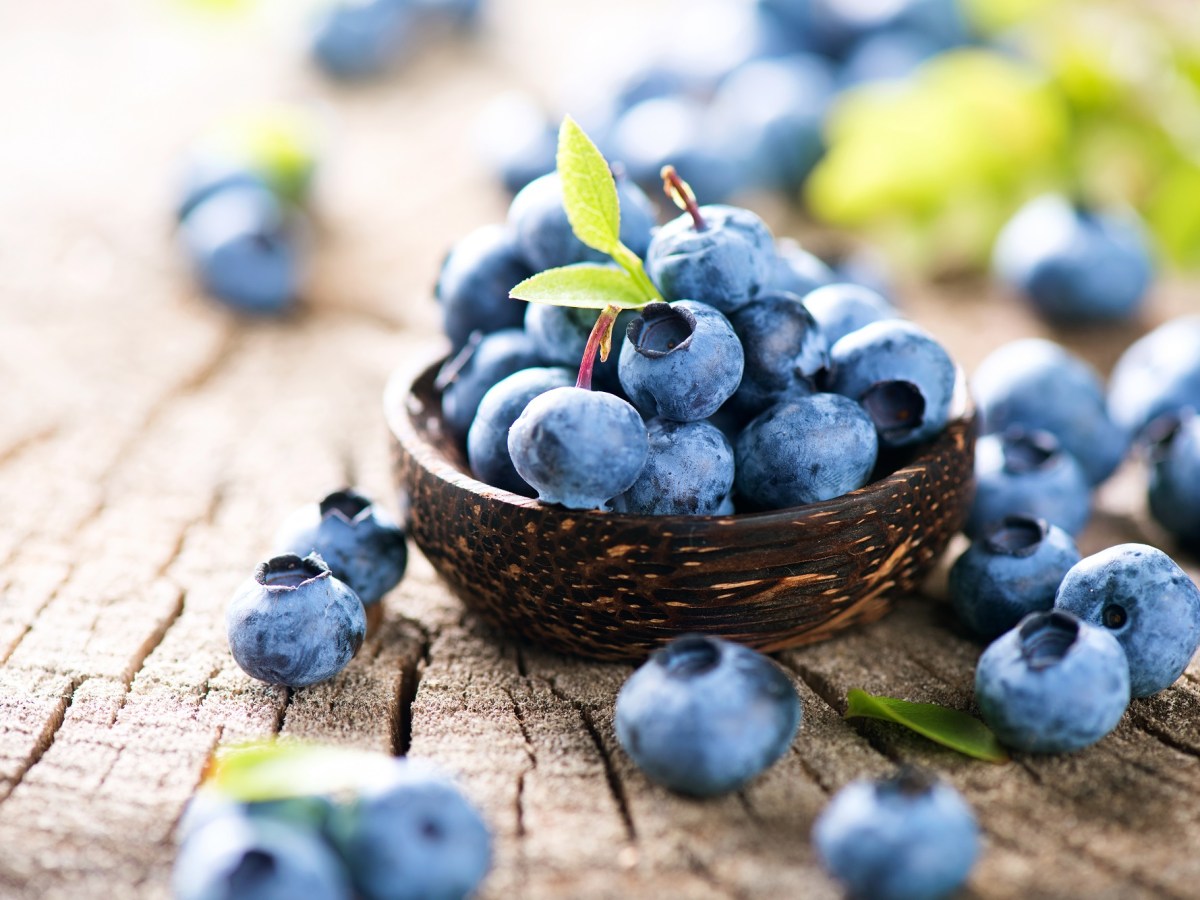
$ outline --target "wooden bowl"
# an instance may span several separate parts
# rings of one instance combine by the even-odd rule
[[[412,539],[461,600],[491,622],[555,651],[606,660],[642,660],[654,648],[683,633],[703,631],[769,652],[821,640],[851,625],[876,620],[890,609],[890,596],[916,587],[964,521],[973,495],[974,413],[964,388],[959,391],[956,416],[940,436],[900,458],[882,461],[871,484],[835,499],[784,510],[719,517],[643,516],[563,509],[496,488],[472,478],[462,449],[441,430],[439,397],[433,386],[439,362],[411,381],[398,371],[384,393],[396,474]]]

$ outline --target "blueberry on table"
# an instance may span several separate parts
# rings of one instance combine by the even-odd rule
[[[495,224],[476,229],[455,243],[443,262],[434,294],[442,307],[444,332],[449,338],[454,352],[462,348],[473,332],[490,333],[504,329],[521,327],[526,313],[526,305],[509,297],[512,288],[533,273],[516,248],[512,232],[502,225]]]
[[[1188,576],[1165,552],[1144,544],[1129,543],[1114,546],[1084,559],[1069,570],[1058,590],[1055,605],[1110,633],[1120,644],[1128,659],[1132,697],[1145,697],[1171,686],[1181,675],[1200,645],[1200,591]]]
[[[1051,610],[1059,586],[1068,570],[1080,560],[1081,556],[1072,538],[1061,528],[1029,516],[1007,516],[995,523],[956,560],[949,573],[949,590],[953,606],[961,622],[974,637],[990,641],[1012,628],[1028,613]]]
[[[667,301],[689,300],[707,304],[724,313],[729,313],[755,296],[770,280],[775,261],[774,239],[764,222],[756,214],[741,208],[722,205],[696,206],[692,200],[689,211],[664,225],[654,233],[645,257],[646,271]]]
[[[1150,475],[1148,493],[1149,508],[1155,520],[1185,545],[1200,549],[1200,416],[1190,410],[1175,414],[1168,414],[1156,421],[1150,455]]]
[[[179,900],[352,900],[353,891],[343,862],[314,827],[261,817],[235,816],[196,830],[185,838],[177,855],[172,876],[172,895]]]
[[[373,504],[370,499],[351,489],[344,489],[329,494],[318,503],[306,505],[289,516],[275,534],[274,545],[276,554],[291,553],[301,557],[315,552],[325,561],[333,575],[356,593],[364,606],[375,604],[403,578],[407,562],[407,550],[404,531],[386,511]]]
[[[200,789],[188,802],[176,828],[179,841],[185,843],[201,830],[215,824],[221,828],[238,819],[270,820],[279,821],[317,833],[323,830],[333,807],[332,801],[327,797],[316,795],[301,795],[266,801],[240,801],[227,796],[218,790]]]
[[[650,515],[714,515],[719,513],[732,488],[734,480],[734,454],[729,442],[717,427],[704,421],[683,423],[662,419],[652,419],[647,424],[649,452],[644,468],[632,486],[613,500],[614,511]]]
[[[391,778],[362,790],[347,804],[334,810],[328,830],[344,860],[361,900],[457,900],[471,894],[483,880],[491,863],[491,836],[481,816],[455,785],[432,767],[409,759],[397,759]]]
[[[648,304],[629,325],[621,349],[618,369],[622,386],[634,405],[645,414],[683,422],[706,419],[734,394],[743,376],[744,356],[742,346],[728,319],[715,309],[703,303],[681,300],[670,304],[655,302]]]
[[[641,417],[631,404],[613,395],[578,387],[563,387],[551,390],[534,398],[511,426],[508,438],[508,450],[517,473],[536,490],[541,501],[548,504],[555,503],[574,509],[608,509],[610,499],[630,489],[640,474],[648,456],[647,431]]]
[[[827,381],[829,389],[860,402],[876,426],[881,444],[894,447],[911,445],[929,439],[942,431],[948,422],[957,376],[957,368],[945,349],[928,333],[913,323],[896,319],[870,323],[838,340],[830,349],[830,373]]]
[[[856,900],[934,900],[950,895],[966,881],[980,851],[979,830],[973,812],[955,788],[920,770],[905,766],[893,778],[854,781],[838,791],[818,816],[811,836],[821,866]]]
[[[976,441],[975,464],[976,495],[963,530],[969,537],[978,538],[991,525],[1009,516],[1022,515],[1045,520],[1076,537],[1083,529],[1091,514],[1091,492],[1085,473],[1074,457],[1063,451],[1055,435],[1045,431],[1029,431],[1013,425],[1003,432],[983,436]]]
[[[504,378],[520,370],[541,365],[543,361],[530,337],[523,329],[507,328],[475,338],[442,366],[435,384],[442,391],[442,408],[443,422],[450,434],[459,440],[464,440],[483,397],[491,387]]]
[[[1138,311],[1151,279],[1153,266],[1144,228],[1133,213],[1093,211],[1073,204],[1060,195],[1045,195],[1032,200],[1019,210],[1000,233],[995,246],[993,265],[1000,279],[1024,295],[1041,315],[1066,324],[1128,319]]]
[[[484,395],[467,436],[468,459],[472,474],[487,484],[522,495],[532,496],[536,493],[515,470],[508,448],[508,437],[511,426],[534,398],[555,388],[573,386],[576,377],[569,369],[535,367],[519,371],[501,380]]]
[[[788,292],[803,298],[814,290],[837,280],[834,271],[815,255],[803,249],[798,242],[789,238],[776,239],[775,247],[776,251],[767,282],[763,286],[763,290]]]
[[[623,685],[616,699],[615,730],[622,747],[649,779],[677,792],[699,796],[710,796],[738,789],[782,756],[790,745],[803,717],[800,702],[791,681],[770,659],[746,647],[713,637],[693,635],[680,637],[655,652]]]
[[[562,182],[556,171],[539,177],[521,189],[513,199],[508,212],[508,225],[514,233],[516,244],[528,265],[536,271],[582,262],[606,262],[610,258],[605,254],[587,246],[575,236],[564,206]],[[618,178],[617,185],[620,214],[620,239],[632,252],[640,256],[645,252],[656,220],[654,208],[642,190],[626,179]]]
[[[829,345],[817,323],[797,295],[767,290],[732,313],[729,320],[742,346],[745,359],[742,379],[732,399],[738,407],[752,414],[757,414],[784,396],[797,391],[803,394],[812,393],[817,379],[829,366]]]
[[[280,202],[270,190],[251,185],[223,189],[198,202],[189,212],[180,225],[180,239],[206,292],[239,311],[260,314],[273,314],[286,311],[294,304],[300,289],[302,258],[295,214],[288,216]]]
[[[867,484],[879,451],[875,426],[860,406],[848,398],[833,394],[815,394],[783,401],[763,412],[744,428],[736,443],[737,470],[735,483],[739,497],[762,509],[780,509],[834,498]]]
[[[1137,434],[1159,415],[1189,407],[1200,411],[1200,314],[1175,318],[1160,326],[1134,343],[1122,354],[1110,375],[1108,397],[1109,413],[1115,422],[1131,434]]]
[[[361,645],[367,628],[364,607],[355,592],[331,574],[330,569],[318,555],[303,557],[286,553],[260,564],[253,576],[237,589],[226,612],[226,630],[231,651],[238,665],[251,676],[268,683],[298,688],[328,679],[344,669]]]
[[[195,155],[189,158],[183,173],[179,190],[179,201],[176,211],[177,220],[182,221],[198,204],[222,191],[233,188],[246,188],[270,190],[270,186],[262,175],[250,169],[244,161],[225,154],[208,152]]]
[[[901,318],[898,310],[878,292],[862,285],[839,282],[818,287],[803,297],[803,302],[818,324],[831,346],[847,335],[877,321]]]
[[[320,12],[312,28],[310,52],[313,59],[328,75],[347,80],[357,80],[379,75],[399,60],[414,26],[412,5],[406,0],[337,0]]]
[[[1061,608],[1031,614],[991,644],[978,660],[974,693],[983,718],[1002,743],[1011,748],[1029,753],[1056,753],[1076,751],[1097,742],[1116,727],[1130,700],[1130,667],[1120,643],[1106,629],[1094,626]]]
[[[1054,342],[1036,337],[1006,343],[984,359],[971,379],[971,390],[980,414],[984,433],[1000,431],[1015,425],[1052,432],[1065,450],[1075,456],[1093,486],[1103,481],[1120,465],[1129,448],[1129,433],[1109,418],[1103,385],[1097,373],[1085,362]]]

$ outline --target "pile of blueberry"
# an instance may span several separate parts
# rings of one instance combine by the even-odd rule
[[[358,492],[344,488],[294,512],[283,524],[274,538],[274,553],[235,593],[226,612],[227,637],[234,659],[246,673],[267,683],[301,687],[329,679],[342,670],[360,648],[369,624],[376,625],[382,615],[382,597],[402,579],[408,559],[404,531],[383,511]]]
[[[274,315],[286,312],[295,304],[302,290],[309,228],[303,210],[308,194],[313,166],[312,154],[306,146],[308,125],[290,113],[273,116],[267,115],[202,142],[185,162],[175,213],[180,244],[198,280],[208,294],[236,310],[257,315]]]
[[[825,117],[839,91],[868,82],[903,77],[934,54],[975,41],[956,0],[896,0],[884,3],[864,3],[859,0],[704,0],[679,4],[653,33],[670,35],[634,57],[619,84],[601,86],[597,95],[575,97],[569,102],[607,157],[621,162],[633,180],[649,190],[663,165],[675,163],[703,196],[722,203],[743,189],[762,188],[794,193],[823,154]],[[498,177],[514,192],[555,167],[555,124],[532,97],[507,94],[485,113],[480,130],[489,136],[481,148]]]
[[[344,80],[359,80],[380,75],[397,65],[438,27],[448,25],[459,28],[472,27],[478,18],[483,0],[335,0],[320,11],[312,27],[309,43],[310,56],[329,76]]]
[[[469,896],[483,880],[491,861],[491,836],[478,812],[449,779],[423,761],[312,747],[313,755],[327,755],[326,766],[347,766],[340,779],[354,784],[335,793],[304,793],[304,771],[275,790],[262,791],[266,779],[261,772],[251,792],[268,796],[254,799],[237,798],[210,783],[192,798],[177,829],[180,843],[171,885],[176,900],[245,900],[249,898],[303,898],[307,900],[423,900],[434,897],[455,900]],[[312,781],[328,780],[319,774]]]
[[[936,435],[948,421],[958,370],[937,340],[900,316],[886,299],[862,285],[840,283],[820,260],[789,242],[776,240],[760,218],[744,208],[699,204],[669,166],[666,188],[687,212],[659,228],[641,189],[618,177],[620,237],[645,281],[640,309],[608,313],[548,303],[519,304],[509,297],[514,286],[536,273],[568,272],[583,264],[599,279],[618,270],[577,236],[566,212],[561,173],[543,175],[518,192],[505,225],[484,226],[454,245],[444,263],[436,291],[453,354],[438,376],[445,430],[464,444],[473,474],[496,487],[570,507],[647,514],[714,514],[790,507],[837,497],[869,482],[882,449],[912,447]],[[605,362],[596,362],[596,350],[614,324],[619,344]]]

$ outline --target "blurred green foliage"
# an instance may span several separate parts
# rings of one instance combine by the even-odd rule
[[[318,124],[312,115],[301,109],[287,106],[277,106],[260,109],[229,119],[206,142],[206,148],[215,153],[244,161],[248,168],[260,174],[281,197],[298,204],[305,200],[316,168],[321,143]]]
[[[975,268],[985,264],[993,238],[1010,214],[1028,197],[1051,188],[1092,204],[1131,204],[1144,214],[1165,259],[1179,265],[1200,265],[1200,35],[1142,5],[1058,0],[962,0],[976,24],[993,33],[992,46],[956,50],[935,57],[902,82],[869,85],[842,96],[828,124],[829,152],[808,181],[806,197],[815,215],[830,223],[868,232],[921,269]]]

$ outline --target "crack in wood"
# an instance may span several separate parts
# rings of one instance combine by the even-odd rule
[[[393,755],[406,757],[412,745],[413,708],[423,674],[430,662],[432,639],[430,631],[422,624],[406,617],[401,617],[404,621],[413,625],[421,636],[418,653],[402,666],[400,690],[397,697],[397,710],[394,718],[395,726],[392,749]]]
[[[67,713],[73,704],[75,694],[79,688],[89,678],[81,677],[71,680],[43,727],[42,731],[27,759],[7,785],[0,785],[0,803],[6,801],[13,793],[29,773],[40,761],[53,744],[66,719]]]
[[[582,702],[575,702],[576,708],[586,729],[600,756],[611,793],[615,800],[629,840],[637,842],[637,832],[628,802],[627,795],[608,751],[590,712]]]

